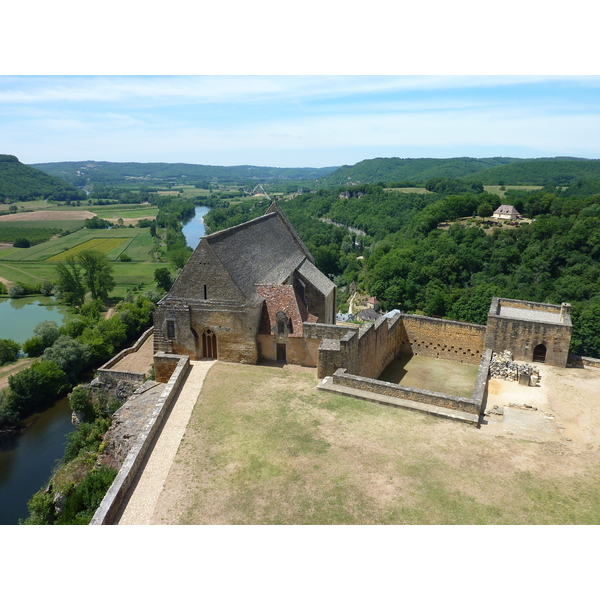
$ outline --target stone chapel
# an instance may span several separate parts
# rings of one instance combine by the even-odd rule
[[[154,316],[154,352],[189,355],[192,359],[211,358],[228,361],[254,364],[263,359],[316,367],[319,340],[310,340],[303,333],[303,323],[335,324],[336,306],[336,287],[315,265],[315,260],[277,204],[273,202],[265,214],[251,221],[203,237],[168,293],[159,303]]]

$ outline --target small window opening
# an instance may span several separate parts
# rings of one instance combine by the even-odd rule
[[[168,318],[167,323],[167,337],[170,339],[174,339],[175,335],[175,321]]]
[[[205,283],[203,287],[204,300],[207,300],[207,286]]]

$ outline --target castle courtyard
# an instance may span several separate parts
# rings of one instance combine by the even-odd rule
[[[541,365],[541,386],[533,388],[495,379],[490,380],[486,404],[498,414],[486,414],[480,428],[422,414],[315,390],[315,369],[290,365],[282,367],[215,362],[208,372],[171,464],[163,467],[163,482],[149,499],[143,489],[134,489],[131,499],[139,505],[146,503],[142,518],[127,522],[145,524],[596,524],[600,522],[600,410],[598,400],[600,368],[570,369]]]
[[[377,379],[407,387],[421,389],[464,397],[471,397],[477,376],[479,365],[441,359],[420,355],[404,355],[392,361]]]

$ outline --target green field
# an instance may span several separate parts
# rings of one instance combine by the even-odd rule
[[[114,237],[116,238],[92,238],[83,243],[77,245],[50,258],[46,259],[47,261],[56,262],[64,261],[71,256],[75,256],[85,251],[92,250],[104,253],[108,256],[110,252],[118,248],[125,242],[129,242],[132,241],[128,238]]]
[[[135,205],[124,205],[98,206],[94,205],[86,208],[88,210],[97,214],[99,218],[108,219],[116,219],[121,218],[125,219],[132,218],[136,219],[157,217],[158,208],[145,205],[139,208],[134,208]]]
[[[148,229],[130,228],[125,228],[105,230],[98,229],[90,230],[84,228],[67,236],[48,241],[30,248],[22,249],[10,255],[10,260],[16,262],[45,261],[51,259],[60,253],[64,253],[93,239],[102,240],[120,240],[119,244],[106,253],[109,260],[117,260],[122,253],[126,252],[134,260],[149,260],[149,253],[153,246],[152,238]]]
[[[85,249],[98,249],[104,252],[113,265],[113,275],[116,286],[112,293],[112,297],[124,297],[129,290],[142,284],[146,289],[154,285],[154,272],[157,268],[167,266],[165,263],[155,262],[152,256],[154,241],[148,229],[130,228],[125,227],[108,230],[89,230],[84,228],[67,236],[59,238],[25,249],[10,248],[0,249],[0,277],[13,282],[21,282],[34,285],[44,280],[56,281],[56,264],[70,253],[76,254]],[[131,262],[120,262],[119,257],[125,253],[131,258]]]
[[[543,186],[527,186],[507,185],[505,190],[502,190],[499,188],[504,186],[484,186],[484,190],[487,192],[496,194],[502,198],[505,196],[506,191],[510,189],[526,191],[532,191],[542,189]]]

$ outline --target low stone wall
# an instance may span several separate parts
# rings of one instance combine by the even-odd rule
[[[178,360],[183,355],[170,354],[162,352],[157,352],[154,357],[155,380],[162,383],[168,383],[178,364]]]
[[[475,400],[441,393],[406,387],[390,383],[349,374],[343,369],[338,369],[333,375],[333,384],[402,399],[439,406],[472,414],[479,414],[481,409],[481,403],[477,403]]]
[[[138,351],[142,346],[154,332],[154,327],[151,327],[144,332],[132,347],[123,350],[114,356],[97,370],[97,376],[100,382],[106,384],[113,385],[119,380],[124,380],[136,382],[143,382],[145,378],[144,374],[137,373],[126,371],[121,371],[113,370],[112,367],[120,362],[126,356]]]
[[[154,441],[159,430],[164,421],[170,407],[177,395],[186,377],[190,367],[190,356],[170,355],[172,361],[177,363],[174,370],[157,402],[151,417],[133,445],[116,477],[91,521],[90,525],[112,524],[131,485],[138,473],[146,454]]]
[[[568,366],[579,368],[589,367],[596,368],[600,368],[600,359],[596,359],[577,355],[568,354]]]

